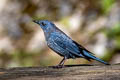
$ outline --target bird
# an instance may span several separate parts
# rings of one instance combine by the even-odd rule
[[[33,20],[33,22],[38,24],[42,29],[44,33],[46,42],[47,42],[48,47],[58,54],[59,55],[63,57],[63,58],[60,62],[56,67],[63,67],[66,60],[69,59],[83,58],[89,61],[94,60],[98,61],[106,65],[108,65],[110,64],[106,62],[99,58],[95,57],[93,53],[89,51],[81,45],[75,41],[73,40],[61,30],[57,27],[56,26],[54,23],[48,20]]]

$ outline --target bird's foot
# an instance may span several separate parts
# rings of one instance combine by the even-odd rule
[[[63,65],[56,65],[58,66],[53,66],[53,68],[62,68],[66,66]]]

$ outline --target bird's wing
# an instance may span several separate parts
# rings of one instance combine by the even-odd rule
[[[54,40],[53,38],[55,45],[56,43],[58,47],[59,45],[59,47],[65,49],[63,50],[67,50],[70,54],[81,57],[85,57],[79,53],[81,53],[78,46],[74,43],[72,39],[71,39],[67,36],[63,34],[56,34],[58,33],[54,34]]]
[[[56,33],[52,36],[54,36],[53,41],[54,39],[54,43],[62,49],[66,50],[67,51],[72,55],[74,56],[83,57],[90,61],[90,58],[84,54],[84,51],[88,52],[89,54],[94,55],[92,54],[91,53],[91,52],[86,49],[76,42],[74,41],[66,35],[58,33]]]

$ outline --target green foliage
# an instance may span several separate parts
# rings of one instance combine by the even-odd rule
[[[15,54],[14,52],[12,56],[14,60],[15,61],[20,64],[18,65],[20,66],[32,66],[34,62],[33,57],[34,59],[34,54],[23,52],[25,51],[16,51]]]
[[[120,49],[120,23],[117,24],[109,30],[106,30],[106,34],[109,40],[114,40],[115,44],[115,48]]]
[[[116,0],[102,0],[102,9],[104,14],[107,14],[110,10],[115,1]]]
[[[120,49],[120,35],[117,39],[116,37],[116,45],[117,49]]]
[[[120,36],[120,23],[117,24],[109,30],[107,30],[107,34],[108,38],[112,39],[110,38],[114,39],[113,38],[117,39],[118,38],[119,40]]]

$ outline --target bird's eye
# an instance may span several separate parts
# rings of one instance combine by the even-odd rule
[[[47,25],[43,22],[41,23],[43,27],[44,26]]]

